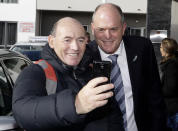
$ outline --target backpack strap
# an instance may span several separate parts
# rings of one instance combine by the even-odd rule
[[[57,79],[56,74],[53,67],[45,60],[41,59],[35,62],[35,64],[37,64],[41,66],[45,73],[46,79],[46,90],[48,95],[56,93],[57,83]]]

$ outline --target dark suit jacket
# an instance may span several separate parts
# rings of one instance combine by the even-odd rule
[[[123,37],[126,53],[129,71],[131,82],[133,95],[134,109],[134,113],[136,122],[138,129],[138,131],[162,131],[165,129],[166,123],[165,105],[163,99],[161,91],[161,85],[158,71],[157,64],[154,52],[151,41],[145,38],[139,37],[135,37],[129,36],[131,37]],[[92,60],[101,60],[100,54],[95,41],[90,42],[87,46],[86,54],[91,57]]]

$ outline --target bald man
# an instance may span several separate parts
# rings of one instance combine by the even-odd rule
[[[106,106],[108,102],[108,98],[113,97],[113,92],[109,90],[114,88],[114,84],[109,84],[103,85],[99,84],[107,81],[107,77],[99,77],[91,80],[91,75],[89,71],[83,67],[82,60],[86,45],[86,38],[85,31],[83,27],[78,21],[70,17],[66,17],[59,20],[54,26],[51,33],[48,38],[48,43],[44,48],[42,52],[42,61],[46,64],[42,66],[38,64],[34,64],[24,69],[22,73],[19,76],[15,84],[13,95],[13,110],[15,118],[20,126],[27,131],[109,131],[109,129],[112,131],[112,127],[120,131],[124,130],[123,129],[121,112],[115,112],[115,106]],[[49,69],[49,64],[53,68],[57,78],[57,81],[53,81],[53,79],[48,79],[45,75],[45,70]],[[55,92],[48,94],[47,88],[51,90],[54,87],[48,87],[46,83],[49,81],[58,84]],[[53,72],[51,71],[46,75],[49,75]],[[45,66],[45,69],[41,68]]]
[[[118,103],[118,107],[121,109],[124,121],[123,120],[125,131],[161,131],[165,130],[166,122],[165,103],[164,102],[161,90],[161,85],[158,70],[157,64],[152,44],[150,40],[142,37],[130,36],[123,36],[126,28],[126,24],[124,20],[124,15],[120,7],[114,4],[109,3],[105,3],[98,6],[94,12],[91,25],[93,34],[95,38],[95,40],[88,44],[88,56],[93,57],[93,60],[98,60],[113,61],[113,63],[116,63],[114,67],[111,76],[115,76],[110,80],[114,85],[115,99]],[[110,59],[114,57],[116,60]]]

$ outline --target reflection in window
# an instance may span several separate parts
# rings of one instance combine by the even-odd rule
[[[11,108],[12,104],[11,105],[12,101],[12,87],[11,89],[10,85],[7,80],[6,76],[2,67],[1,68],[1,63],[0,65],[0,116],[9,114],[11,112]]]
[[[25,61],[26,60],[15,58],[11,59],[7,59],[3,61],[6,66],[13,81],[14,82],[15,82],[20,72],[28,65]]]

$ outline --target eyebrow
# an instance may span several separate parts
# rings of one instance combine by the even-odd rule
[[[85,39],[85,37],[83,36],[79,37],[76,39]]]
[[[69,36],[65,36],[64,39],[71,39],[73,37]],[[85,39],[85,37],[83,36],[79,37],[76,39]]]
[[[67,36],[66,36],[62,39],[68,39],[73,37]]]
[[[109,29],[116,28],[120,28],[120,26],[116,26],[116,27],[107,28],[101,27],[96,27],[96,29]]]

